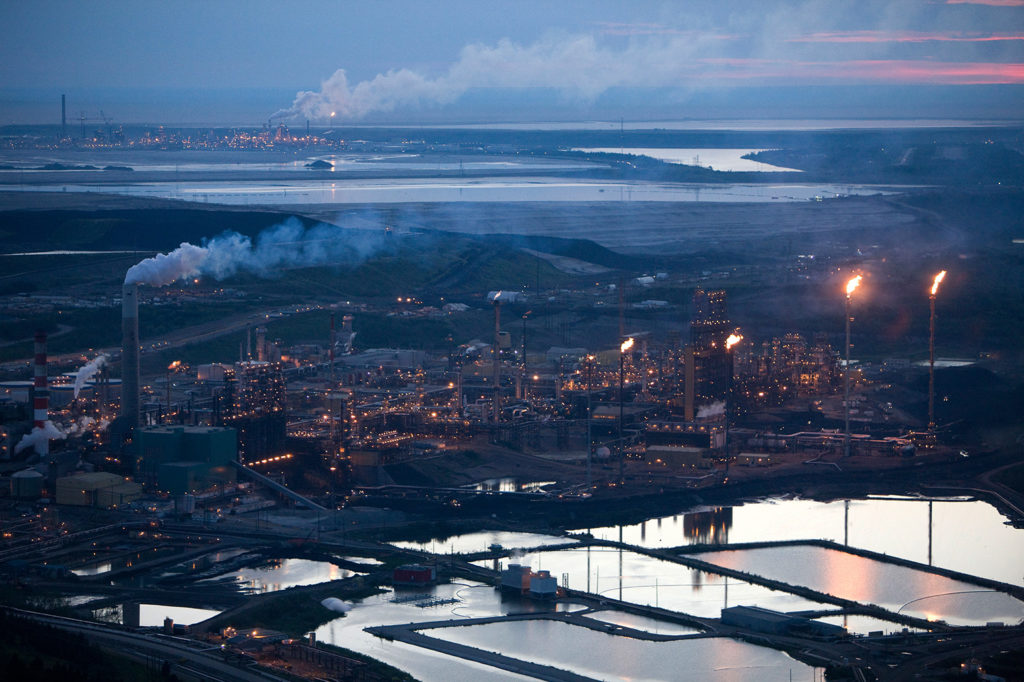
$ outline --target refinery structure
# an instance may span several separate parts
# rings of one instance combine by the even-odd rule
[[[122,346],[116,358],[103,353],[88,357],[78,372],[48,378],[45,333],[37,335],[33,381],[3,384],[9,412],[31,413],[32,421],[5,423],[4,458],[38,473],[47,486],[37,493],[52,496],[63,476],[107,470],[140,487],[140,494],[173,495],[175,510],[192,507],[184,498],[211,494],[247,479],[260,494],[289,505],[307,500],[330,509],[354,492],[400,505],[409,496],[409,466],[491,446],[559,463],[559,476],[536,493],[575,497],[645,491],[651,487],[697,488],[722,482],[733,466],[776,468],[792,462],[828,464],[836,469],[879,458],[904,459],[936,448],[932,380],[927,426],[915,422],[874,386],[887,368],[857,369],[824,331],[807,338],[796,332],[758,341],[755,330],[741,330],[729,316],[726,290],[695,289],[686,334],[623,330],[619,348],[528,346],[526,321],[540,301],[521,291],[493,291],[483,297],[493,312],[493,337],[466,340],[443,355],[412,349],[359,347],[357,307],[334,305],[317,341],[286,345],[268,336],[267,321],[248,324],[236,358],[192,366],[177,360],[157,375],[140,373],[140,309],[163,294],[158,276],[147,284],[136,271],[121,290]],[[844,299],[848,344],[850,305],[859,276],[850,282]],[[790,423],[765,414],[799,405]],[[416,484],[423,500],[438,499],[430,487]],[[453,498],[475,499],[480,490],[470,486]],[[466,305],[453,303],[437,314],[458,314]]]
[[[905,260],[898,248],[854,247],[831,235],[781,246],[772,221],[764,257],[634,255],[581,239],[498,233],[529,219],[555,230],[575,217],[608,239],[671,233],[692,210],[627,199],[623,193],[617,204],[565,209],[532,204],[360,207],[342,213],[312,204],[286,213],[272,203],[288,193],[268,188],[252,207],[147,207],[110,214],[69,209],[65,232],[123,230],[85,254],[28,251],[0,256],[18,264],[46,258],[18,293],[0,299],[8,342],[0,387],[0,581],[12,588],[0,616],[56,627],[135,652],[188,679],[397,679],[391,664],[421,679],[442,679],[453,662],[545,679],[675,679],[683,660],[702,679],[746,669],[743,679],[904,680],[952,661],[971,674],[1023,642],[1024,594],[1012,559],[1024,505],[999,475],[1014,465],[1015,452],[984,441],[1016,431],[966,427],[959,412],[1014,410],[1011,391],[960,389],[956,380],[991,381],[1000,362],[954,326],[954,303],[970,299],[971,259],[930,252]],[[137,149],[245,147],[353,151],[355,142],[268,126],[260,133],[201,139],[157,131]],[[821,209],[875,210],[910,198],[838,197],[788,205],[783,215],[818,224]],[[494,163],[513,169],[523,157],[482,144],[464,158],[443,159],[448,181]],[[125,144],[113,133],[73,142],[74,125],[64,126],[58,147],[105,150]],[[330,163],[282,162],[334,196]],[[415,178],[435,171],[414,153],[398,161]],[[130,239],[174,224],[141,255]],[[593,172],[647,172],[634,157]],[[722,205],[721,227],[757,216]],[[414,142],[392,150],[381,132],[369,153],[414,151]],[[90,169],[26,169],[41,180]],[[476,177],[450,192],[501,186]],[[80,192],[89,207],[122,201]],[[720,247],[710,227],[694,249]],[[215,172],[250,189],[226,162]],[[131,169],[113,168],[106,179],[121,183]]]

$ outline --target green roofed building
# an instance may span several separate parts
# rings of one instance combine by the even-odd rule
[[[167,425],[144,428],[138,431],[134,440],[136,478],[150,488],[174,494],[181,494],[204,490],[215,485],[235,482],[235,470],[230,463],[237,459],[237,434],[234,428],[220,427]]]

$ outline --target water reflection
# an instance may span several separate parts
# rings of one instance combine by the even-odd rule
[[[886,195],[906,191],[906,187],[826,184],[696,184],[637,182],[616,182],[537,177],[509,179],[482,177],[462,180],[424,178],[414,181],[390,179],[374,180],[309,180],[279,181],[110,184],[12,185],[11,190],[84,192],[178,199],[232,205],[352,204],[373,203],[556,202],[625,202],[642,201],[665,202],[757,202],[784,203],[826,199],[852,195]]]
[[[931,573],[830,549],[811,546],[788,546],[738,550],[726,550],[700,553],[694,556],[715,564],[806,587],[838,597],[868,604],[875,604],[891,611],[928,619],[968,625],[984,625],[987,621],[1003,620],[1015,623],[1024,618],[1024,603],[1006,594],[985,590],[974,585]]]
[[[814,673],[813,669],[781,652],[725,638],[716,638],[663,642],[644,641],[604,633],[557,621],[534,620],[429,630],[422,634],[572,671],[595,679],[650,680],[655,681],[679,679],[681,671],[685,670],[685,679],[713,680],[727,682],[758,682],[768,679],[784,680],[791,671],[797,679],[810,679]]]
[[[699,512],[688,513],[683,516],[683,529],[689,544],[729,544],[729,531],[732,526],[733,507],[725,507]]]
[[[208,619],[220,613],[216,610],[162,605],[156,604],[139,604],[139,625],[143,627],[152,627],[163,626],[165,618],[170,618],[176,625],[191,625]]]
[[[719,171],[748,172],[803,172],[796,169],[788,168],[743,158],[747,155],[764,151],[766,149],[736,148],[624,148],[577,148],[572,151],[592,153],[623,154],[638,156],[645,156],[674,164],[689,165],[709,168]]]
[[[534,603],[520,599],[503,599],[501,594],[492,587],[478,583],[465,582],[437,585],[431,595],[439,599],[457,598],[459,603],[418,609],[412,602],[400,603],[392,602],[395,593],[388,592],[366,598],[356,603],[351,611],[317,629],[316,634],[318,640],[357,651],[397,667],[422,680],[446,680],[450,682],[489,682],[499,680],[522,680],[533,679],[498,670],[492,667],[466,661],[411,645],[383,640],[366,633],[363,628],[372,626],[446,619],[482,617],[518,612]]]
[[[716,574],[704,573],[681,565],[632,552],[600,547],[587,547],[577,549],[526,553],[515,558],[515,563],[530,565],[534,570],[547,569],[555,576],[561,576],[571,589],[578,589],[638,604],[654,606],[704,617],[718,617],[722,608],[739,604],[759,606],[779,611],[812,610],[828,607],[798,596]],[[485,561],[478,564],[490,566],[490,562]]]
[[[843,500],[828,502],[798,499],[771,499],[732,507],[730,521],[714,532],[728,531],[728,542],[737,543],[780,540],[823,539],[842,542],[846,536],[850,545],[927,564],[930,550],[933,565],[1013,584],[1024,584],[1021,559],[1024,555],[1024,531],[1011,527],[993,506],[981,501],[954,499],[933,501],[902,498],[871,498],[850,501],[848,517]],[[708,522],[700,520],[710,509],[697,512],[662,517],[631,525],[588,529],[595,537],[612,540],[622,539],[628,543],[653,548],[712,542],[709,531],[701,532]]]
[[[398,547],[436,553],[457,553],[461,554],[486,551],[493,545],[499,545],[506,549],[525,548],[556,544],[570,544],[578,541],[568,538],[551,535],[505,531],[483,531],[447,537],[440,537],[426,541],[397,541],[390,543]]]
[[[339,567],[329,562],[289,558],[287,559],[274,559],[258,566],[240,569],[208,580],[220,580],[231,578],[237,581],[242,588],[255,592],[271,592],[301,585],[311,585],[351,577],[358,574],[353,571]]]
[[[535,492],[542,491],[544,487],[555,484],[557,481],[543,481],[521,482],[516,478],[510,477],[483,480],[471,486],[472,490],[483,491],[520,492]]]

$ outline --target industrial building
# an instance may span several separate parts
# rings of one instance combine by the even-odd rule
[[[419,586],[433,584],[437,579],[435,566],[416,564],[408,564],[396,567],[393,571],[392,576],[392,581],[393,585]]]
[[[10,477],[10,491],[12,498],[20,500],[39,500],[42,496],[45,479],[44,475],[35,469],[25,469],[14,473]]]
[[[142,486],[114,474],[102,472],[82,473],[56,479],[56,500],[57,504],[106,508],[123,506],[142,497]]]
[[[690,344],[683,350],[684,374],[683,404],[685,421],[692,422],[698,416],[698,407],[720,401],[725,401],[732,386],[733,370],[733,358],[726,345],[731,329],[726,309],[726,292],[721,290],[708,292],[698,288],[694,295],[694,315],[690,327]]]
[[[135,451],[135,469],[137,478],[148,487],[174,494],[183,494],[205,489],[217,484],[235,482],[235,470],[230,463],[237,459],[237,437],[234,429],[221,427],[165,425],[140,429],[133,443]]]
[[[724,624],[745,628],[759,632],[784,635],[798,633],[815,637],[830,638],[844,637],[847,633],[845,628],[827,623],[754,606],[737,606],[721,609],[721,619]]]
[[[534,573],[529,565],[511,564],[501,572],[500,581],[500,588],[504,591],[508,591],[523,594],[542,599],[554,599],[557,595],[557,582],[548,570],[540,570]]]
[[[286,448],[287,425],[286,408],[286,388],[281,362],[253,361],[235,363],[233,372],[225,373],[225,408],[221,413],[218,421],[219,425],[231,427],[237,432],[237,446],[239,457],[244,463],[283,453]]]

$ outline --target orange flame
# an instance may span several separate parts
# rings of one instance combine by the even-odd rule
[[[182,364],[180,360],[174,360],[167,368],[168,370],[172,370],[176,369],[182,365],[180,364]]]
[[[847,297],[850,297],[860,284],[862,280],[862,275],[858,275],[848,280],[846,287],[846,293]]]
[[[727,350],[731,349],[735,345],[740,342],[744,336],[734,333],[727,338],[725,345]]]
[[[937,293],[940,284],[948,272],[944,270],[935,275],[932,287],[931,288],[931,296],[935,296]]]
[[[620,348],[620,352],[625,353],[633,347],[634,343],[634,339],[631,337],[622,342]]]

